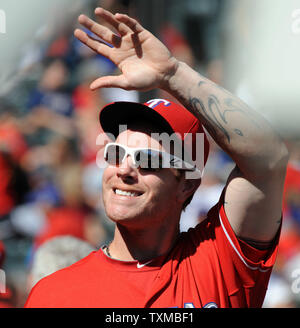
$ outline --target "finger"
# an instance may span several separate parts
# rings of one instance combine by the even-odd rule
[[[120,37],[114,33],[109,29],[97,23],[91,19],[84,15],[80,15],[78,19],[79,23],[88,29],[96,35],[98,36],[106,42],[114,45],[115,46],[119,46],[120,44]]]
[[[120,75],[116,76],[106,76],[99,78],[95,80],[91,83],[90,88],[91,90],[95,90],[101,88],[112,88],[110,87],[121,88],[126,90],[130,90],[129,84],[127,82],[124,76],[123,75]]]
[[[79,29],[76,29],[74,32],[74,36],[80,41],[86,45],[91,49],[104,56],[108,58],[110,57],[110,52],[111,48],[105,44],[100,41],[93,38],[83,31]]]
[[[101,8],[96,8],[95,10],[95,14],[100,17],[104,19],[107,22],[119,32],[121,36],[125,35],[132,32],[131,31],[130,28],[123,23],[116,20],[114,15],[110,12]]]
[[[136,20],[132,18],[125,14],[123,14],[117,13],[116,15],[115,13],[115,18],[120,22],[122,22],[132,30],[133,32],[138,33],[142,32],[144,29]]]

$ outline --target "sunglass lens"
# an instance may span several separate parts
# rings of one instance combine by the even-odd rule
[[[123,159],[125,155],[125,149],[122,147],[118,145],[109,145],[107,149],[105,160],[111,165],[117,165],[121,164]]]
[[[144,169],[155,169],[162,168],[162,157],[159,151],[157,151],[150,149],[144,149],[136,152],[135,159],[136,162],[138,166]]]

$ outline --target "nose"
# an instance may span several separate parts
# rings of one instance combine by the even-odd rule
[[[137,168],[135,167],[133,162],[131,156],[127,156],[123,161],[117,168],[117,176],[125,180],[133,182],[134,181],[137,179]]]

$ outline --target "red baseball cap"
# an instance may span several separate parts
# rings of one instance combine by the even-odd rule
[[[100,111],[99,120],[102,128],[105,133],[110,133],[117,137],[120,125],[127,125],[135,120],[140,119],[153,122],[157,125],[162,127],[164,131],[170,134],[175,133],[181,140],[185,151],[192,160],[196,167],[202,171],[207,161],[209,152],[209,144],[208,139],[201,123],[196,117],[180,104],[164,99],[151,99],[143,104],[132,102],[114,102],[107,105]],[[198,152],[201,152],[200,157]]]

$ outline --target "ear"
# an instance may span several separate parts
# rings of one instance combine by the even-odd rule
[[[183,176],[180,182],[180,186],[179,191],[178,200],[183,203],[195,192],[200,185],[201,183],[201,179],[187,179]]]

